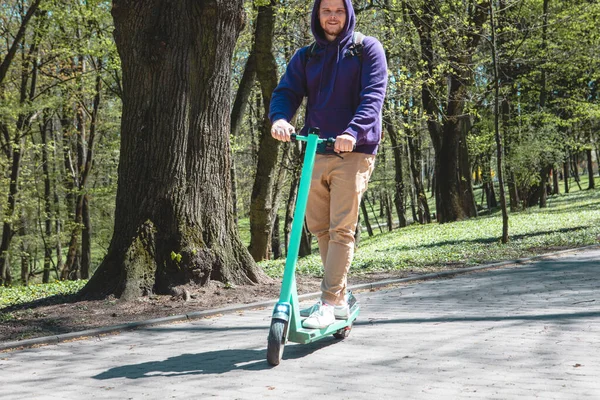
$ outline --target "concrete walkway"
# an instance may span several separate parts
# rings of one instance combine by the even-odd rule
[[[361,314],[349,338],[343,341],[327,338],[309,345],[287,344],[281,365],[272,369],[265,361],[266,340],[271,312],[270,308],[235,313],[203,320],[147,328],[114,335],[0,354],[0,399],[252,399],[271,398],[304,399],[310,398],[363,399],[600,399],[600,249],[589,249],[564,256],[519,266],[462,275],[453,278],[414,283],[378,291],[356,293],[361,305]]]

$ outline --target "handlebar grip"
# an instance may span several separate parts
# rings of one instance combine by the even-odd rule
[[[291,134],[290,136],[291,140],[291,142],[295,142],[297,140],[296,138],[297,134],[293,133],[295,134]]]

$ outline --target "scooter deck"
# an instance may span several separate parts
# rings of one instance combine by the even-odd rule
[[[325,328],[319,329],[312,329],[304,328],[290,329],[288,337],[288,341],[297,343],[306,344],[319,340],[326,336],[332,335],[341,329],[351,326],[358,316],[360,311],[358,304],[355,304],[350,310],[350,317],[346,320],[338,320],[333,324]]]

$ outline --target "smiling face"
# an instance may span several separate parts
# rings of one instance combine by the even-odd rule
[[[320,24],[324,31],[326,39],[329,41],[334,41],[344,28],[346,21],[346,11],[343,0],[322,0],[319,9],[319,16]]]

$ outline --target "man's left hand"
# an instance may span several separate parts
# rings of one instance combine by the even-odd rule
[[[343,135],[337,136],[335,142],[334,147],[334,151],[337,153],[345,152],[349,152],[353,151],[356,143],[356,139],[351,135],[345,132]]]

